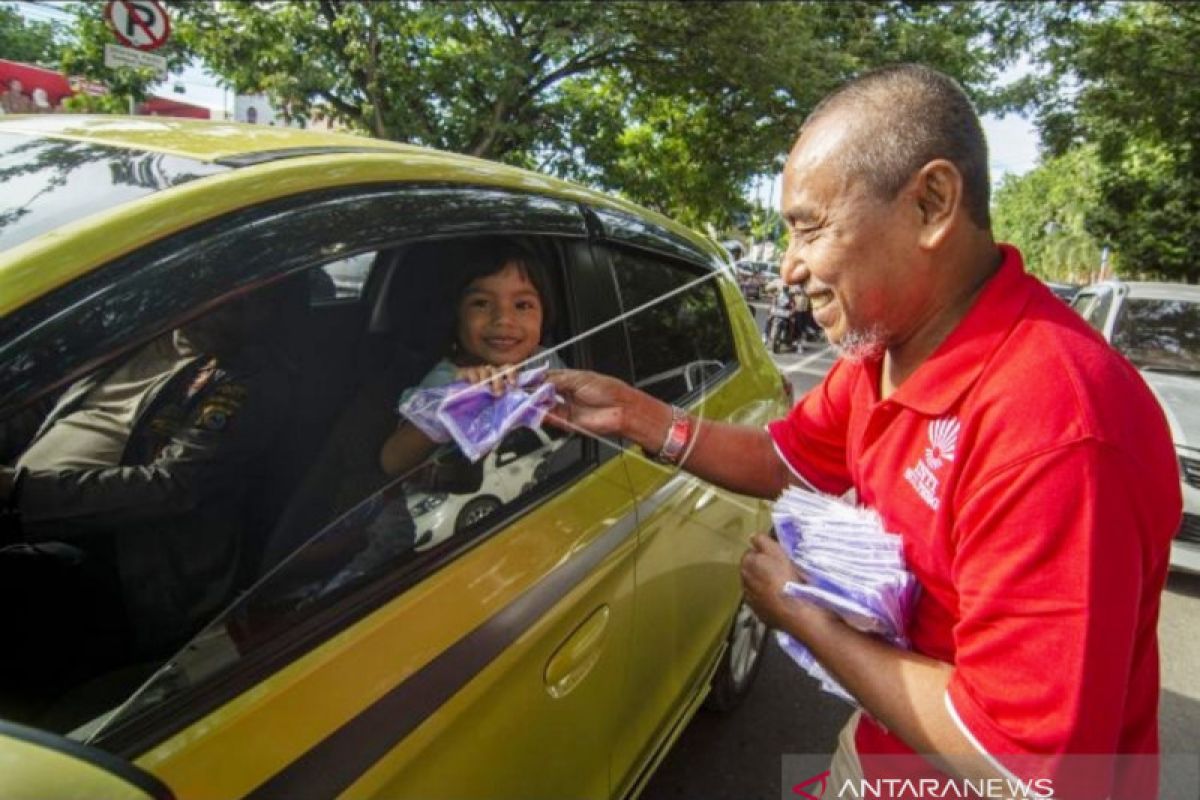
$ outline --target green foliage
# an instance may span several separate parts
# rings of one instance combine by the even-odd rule
[[[1100,168],[1094,147],[1082,147],[1046,161],[1036,169],[1021,176],[1006,175],[994,195],[993,210],[993,227],[997,240],[1014,244],[1021,250],[1029,270],[1046,279],[1075,283],[1084,282],[1100,268],[1102,244],[1087,229],[1089,218],[1098,213],[1100,202],[1099,175]]]
[[[695,225],[724,225],[746,205],[742,194],[755,175],[777,171],[803,117],[826,91],[862,69],[894,61],[921,60],[959,76],[983,108],[1012,108],[1019,96],[990,90],[996,76],[1027,42],[1024,5],[909,2],[688,2],[352,2],[348,0],[297,0],[293,2],[170,2],[176,34],[171,63],[190,50],[239,92],[263,92],[292,119],[325,116],[364,133],[542,169],[617,193]],[[81,13],[70,65],[95,77],[107,34],[88,13]],[[143,75],[123,76],[117,94],[137,97],[147,86]]]
[[[1137,3],[1092,5],[1060,16],[1048,30],[1042,61],[1063,90],[1039,102],[1039,123],[1050,154],[1064,153],[1084,142],[1095,146],[1098,159],[1099,205],[1088,221],[1088,230],[1120,252],[1122,268],[1127,273],[1194,282],[1200,279],[1200,268],[1195,255],[1200,249],[1200,71],[1195,54],[1200,51],[1200,7],[1187,3]]]
[[[58,41],[62,32],[51,22],[26,21],[13,4],[2,4],[0,8],[0,58],[50,67],[56,66],[58,54]]]
[[[73,18],[70,39],[62,49],[59,65],[64,73],[85,78],[108,87],[109,93],[104,96],[95,96],[79,93],[67,101],[67,110],[93,112],[128,113],[131,102],[140,102],[148,96],[150,87],[159,80],[152,70],[128,68],[112,69],[104,66],[104,47],[106,43],[119,43],[103,18],[104,1],[98,0],[84,0],[70,7]],[[193,55],[174,35],[170,41],[154,53],[167,58],[168,69],[177,70],[186,67]]]

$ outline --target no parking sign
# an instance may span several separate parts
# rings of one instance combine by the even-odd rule
[[[170,34],[170,23],[168,15],[164,7],[154,0],[109,0],[104,9],[104,15],[107,23],[118,39],[127,46],[145,51],[154,50],[165,44]]]

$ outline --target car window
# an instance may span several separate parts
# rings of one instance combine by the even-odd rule
[[[336,261],[312,271],[312,304],[319,305],[359,299],[362,295],[367,277],[376,257],[376,252],[367,252]]]
[[[1200,374],[1200,302],[1185,300],[1175,300],[1126,297],[1120,309],[1113,336],[1113,345],[1140,368],[1189,374]]]
[[[594,460],[595,444],[549,428],[517,428],[472,461],[453,441],[432,444],[401,474],[392,476],[380,471],[381,447],[400,428],[396,407],[406,390],[441,387],[439,375],[455,347],[442,336],[456,336],[453,299],[462,291],[461,253],[476,240],[466,239],[410,245],[395,263],[391,297],[378,297],[404,325],[376,334],[389,348],[361,347],[329,353],[327,366],[308,362],[290,388],[287,424],[267,459],[270,475],[303,465],[277,512],[253,515],[264,537],[252,577],[262,576],[228,610],[193,636],[116,715],[86,734],[102,738],[149,714],[157,714],[204,688],[213,678],[282,651],[299,654],[431,573],[574,479]],[[564,273],[555,244],[526,237],[523,246],[544,264],[546,304],[564,310]],[[335,362],[370,356],[354,386],[330,392],[328,376]],[[569,337],[569,315],[556,315],[555,326],[545,329],[545,344]],[[564,366],[576,363],[573,349],[542,356]],[[326,408],[316,424],[305,412],[314,404]]]
[[[1112,305],[1113,293],[1108,290],[1081,292],[1072,303],[1072,307],[1097,331],[1104,333],[1105,325]]]
[[[732,334],[716,283],[716,273],[693,269],[656,257],[630,251],[613,251],[613,266],[625,313],[629,314],[626,323],[630,338],[635,385],[664,401],[677,402],[699,390],[736,364]]]
[[[0,253],[37,235],[136,198],[205,176],[228,171],[228,167],[170,155],[78,142],[0,133],[0,183],[5,187],[0,196]]]

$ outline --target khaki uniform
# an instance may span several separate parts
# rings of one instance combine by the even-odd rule
[[[286,417],[288,382],[286,374],[268,359],[266,353],[250,348],[225,364],[204,356],[190,360],[150,388],[135,418],[118,466],[90,468],[20,469],[17,501],[21,530],[15,537],[26,542],[85,540],[90,534],[111,533],[124,602],[140,651],[153,652],[182,642],[229,601],[236,577],[247,493],[261,473],[264,459]],[[66,391],[34,436],[34,444],[60,420],[77,410],[91,391],[113,373],[109,370],[77,382]]]

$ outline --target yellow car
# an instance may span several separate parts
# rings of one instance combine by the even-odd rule
[[[557,310],[542,343],[566,365],[613,373],[706,418],[762,424],[787,410],[787,385],[766,356],[721,248],[676,223],[618,199],[496,163],[352,136],[178,119],[44,115],[0,120],[0,434],[5,492],[1,537],[0,797],[357,798],[619,798],[635,796],[701,703],[728,709],[751,687],[764,644],[764,628],[741,602],[737,565],[751,535],[771,524],[765,503],[725,493],[652,461],[625,443],[557,432],[505,441],[485,466],[526,459],[513,485],[474,505],[491,481],[445,448],[397,480],[381,472],[378,449],[397,424],[397,399],[445,354],[452,331],[462,253],[482,240],[516,242],[546,266],[546,304]],[[458,523],[418,542],[413,517],[451,496]],[[237,339],[244,371],[194,333],[205,324],[211,336]]]

